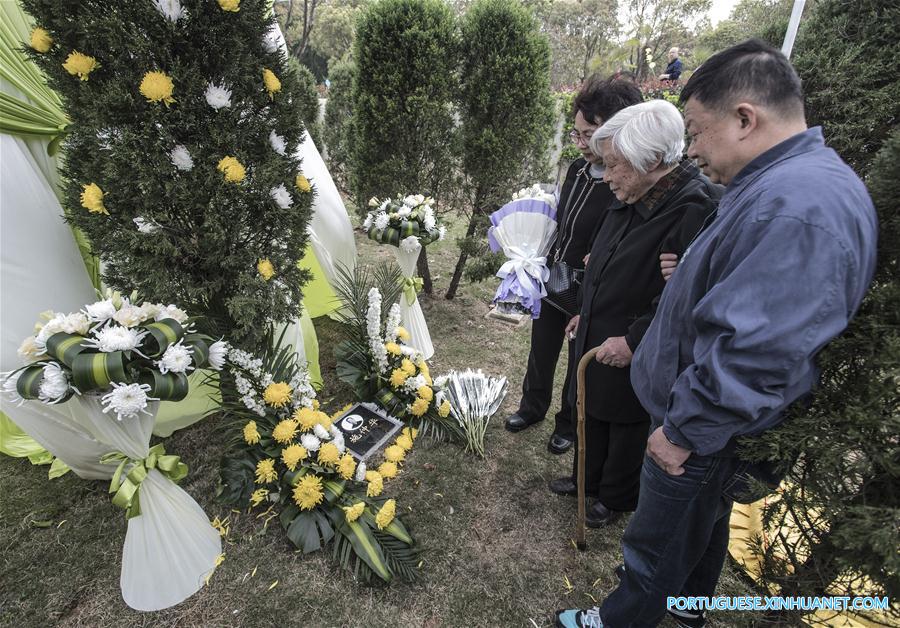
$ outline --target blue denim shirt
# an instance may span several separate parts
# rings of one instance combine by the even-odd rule
[[[818,378],[814,357],[829,341],[843,331],[860,304],[874,272],[878,221],[864,184],[824,141],[819,127],[795,135],[756,158],[735,177],[721,198],[717,219],[691,243],[663,292],[656,316],[635,353],[630,378],[642,405],[650,413],[654,429],[661,424],[668,439],[703,456],[731,450],[735,437],[756,434],[780,424],[785,407],[810,391]]]

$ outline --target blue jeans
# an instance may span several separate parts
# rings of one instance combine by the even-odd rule
[[[665,617],[667,596],[712,596],[724,563],[729,537],[729,520],[735,491],[746,486],[738,475],[746,469],[747,464],[735,458],[719,458],[692,454],[684,464],[684,475],[670,476],[646,455],[643,462],[638,506],[627,527],[622,540],[625,568],[625,577],[599,608],[604,628],[639,628],[655,626]]]

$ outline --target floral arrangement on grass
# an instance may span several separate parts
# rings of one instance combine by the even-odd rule
[[[418,250],[418,245],[425,246],[435,241],[443,240],[446,233],[446,227],[438,222],[433,209],[435,199],[418,194],[407,196],[401,200],[386,199],[382,201],[374,196],[367,204],[373,209],[368,212],[362,227],[367,233],[369,238],[383,244],[387,244],[409,250]]]
[[[229,351],[227,370],[233,383],[223,384],[223,396],[233,438],[222,464],[222,487],[219,496],[229,504],[280,510],[279,519],[289,539],[305,554],[314,552],[333,542],[335,559],[367,582],[376,577],[389,583],[395,576],[405,580],[415,579],[418,560],[416,544],[398,515],[396,501],[382,496],[385,481],[397,476],[418,432],[408,427],[382,452],[383,460],[377,466],[360,461],[348,447],[336,423],[346,409],[330,415],[321,410],[304,365],[298,363],[293,347],[282,345],[283,335],[259,358],[237,349]]]
[[[104,413],[110,413],[119,421],[132,419],[146,412],[149,401],[181,401],[189,391],[188,375],[192,370],[207,368],[221,371],[228,348],[228,343],[195,332],[189,316],[176,306],[145,302],[137,304],[137,292],[125,297],[118,292],[107,291],[106,297],[73,313],[45,312],[35,327],[36,333],[22,341],[17,353],[27,364],[7,375],[3,383],[4,392],[16,401],[37,400],[46,404],[59,404],[67,401],[75,395],[100,394]]]

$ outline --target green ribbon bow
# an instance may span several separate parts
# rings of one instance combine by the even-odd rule
[[[411,306],[415,303],[417,293],[422,290],[424,283],[422,277],[415,277],[411,278],[403,278],[401,283],[403,294],[405,295],[408,305]]]
[[[185,477],[188,471],[187,465],[180,461],[180,457],[175,455],[166,455],[164,445],[160,443],[150,449],[148,454],[143,460],[133,459],[120,452],[106,454],[100,460],[100,464],[119,464],[111,480],[109,492],[114,494],[112,500],[113,504],[125,510],[128,519],[141,515],[139,493],[141,484],[148,474],[150,470],[156,468],[165,476],[176,483]],[[125,466],[133,462],[133,466],[123,479],[122,476]]]

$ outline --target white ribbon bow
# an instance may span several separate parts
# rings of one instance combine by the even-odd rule
[[[544,284],[549,278],[549,270],[546,265],[546,256],[531,256],[516,246],[504,247],[504,252],[509,259],[501,267],[496,276],[504,279],[511,273],[515,272],[521,286],[528,291],[537,299],[547,295]]]

